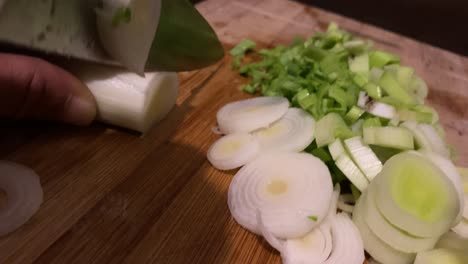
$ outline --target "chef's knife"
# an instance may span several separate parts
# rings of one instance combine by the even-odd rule
[[[16,46],[53,54],[104,64],[123,66],[121,62],[110,56],[101,42],[96,27],[96,9],[103,5],[100,0],[0,0],[0,43]],[[161,2],[161,11],[156,32],[149,54],[146,65],[146,70],[171,71],[182,71],[193,70],[209,66],[223,57],[224,51],[216,34],[209,24],[188,0],[153,0]]]

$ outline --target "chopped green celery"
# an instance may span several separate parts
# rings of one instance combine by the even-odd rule
[[[407,90],[401,86],[400,85],[396,79],[390,72],[386,71],[387,72],[384,72],[379,81],[379,84],[389,96],[399,101],[403,104],[411,105],[412,104],[416,103],[413,97],[409,94]]]
[[[244,55],[246,52],[254,48],[257,44],[253,41],[249,39],[246,39],[242,41],[229,51],[229,54],[232,56]]]
[[[367,53],[363,53],[349,60],[349,69],[351,72],[358,73],[365,73],[369,72],[369,57]]]
[[[413,134],[408,129],[400,127],[392,127],[388,126],[386,127],[367,127],[363,129],[363,139],[366,144],[372,145],[376,145],[384,147],[407,150],[414,149],[414,141]]]
[[[369,73],[369,79],[371,82],[378,83],[381,77],[384,72],[381,68],[378,68],[372,67]]]
[[[381,162],[369,146],[365,144],[361,136],[357,136],[344,140],[345,148],[350,155],[351,158],[361,170],[370,182],[378,175],[382,168],[382,164]]]
[[[245,92],[252,94],[255,94],[256,92],[256,87],[254,87],[254,86],[250,84],[248,84],[241,86],[241,88],[240,89]]]
[[[362,73],[355,73],[353,79],[354,83],[360,87],[364,87],[368,82],[369,79],[368,74]]]
[[[393,156],[401,152],[402,152],[402,150],[385,147],[374,145],[370,145],[371,148],[380,161],[384,164],[385,164],[385,162]]]
[[[329,54],[323,58],[320,62],[320,66],[323,72],[328,75],[332,73],[336,73],[340,76],[348,70],[346,70],[347,66],[346,64],[341,57],[336,54]]]
[[[347,181],[347,177],[343,173],[336,165],[335,162],[331,161],[326,163],[331,173],[332,181],[334,185],[342,183],[346,181]]]
[[[364,110],[356,106],[352,106],[351,108],[345,116],[344,118],[348,123],[349,124],[354,124],[365,112]]]
[[[348,107],[356,103],[356,99],[353,95],[352,93],[347,92],[341,88],[335,85],[331,85],[328,90],[328,95],[331,99],[332,98],[342,106],[344,107]]]
[[[298,103],[301,108],[305,110],[306,110],[311,107],[315,104],[316,104],[318,100],[316,95],[315,94],[311,94],[303,98],[299,99],[298,98]]]
[[[355,201],[356,201],[360,198],[361,194],[361,192],[353,185],[351,185],[350,190],[351,188],[351,192]]]
[[[355,134],[349,128],[346,124],[340,115],[336,113],[330,113],[319,119],[316,124],[315,133],[316,142],[318,147],[322,147],[327,145],[333,142],[337,138],[347,138]]]
[[[411,108],[411,109],[419,113],[423,113],[430,114],[432,117],[431,123],[434,124],[438,122],[439,120],[439,116],[437,111],[433,108],[427,105],[416,105]]]
[[[400,101],[399,100],[389,96],[383,96],[383,97],[378,99],[379,103],[380,102],[394,106],[398,108],[402,108],[407,106]]]
[[[409,87],[411,81],[412,81],[414,73],[414,69],[410,67],[398,65],[399,64],[391,64],[393,65],[388,65],[384,67],[384,70],[391,72],[395,77],[398,81],[401,86],[407,88]]]
[[[343,47],[350,52],[356,54],[361,53],[367,51],[368,48],[369,50],[369,45],[366,41],[359,39],[353,39],[355,40],[351,40],[343,42]]]
[[[382,125],[380,118],[376,117],[373,117],[365,119],[363,124],[363,128],[372,127],[381,127]]]
[[[320,48],[313,46],[307,46],[303,51],[303,56],[310,58],[316,61],[320,61],[327,56],[328,52]]]
[[[389,64],[398,63],[400,62],[400,58],[397,56],[393,54],[387,52],[381,51],[375,51],[370,54],[369,59],[369,63],[371,68],[374,67],[382,68],[384,66]]]
[[[363,88],[367,93],[369,96],[375,99],[377,99],[381,98],[383,93],[381,87],[377,85],[374,83],[369,82],[363,86]]]
[[[433,117],[432,113],[419,112],[406,109],[402,109],[397,111],[398,117],[401,121],[415,121],[419,123],[425,123],[432,124],[433,122]]]
[[[292,100],[294,104],[298,105],[299,104],[299,100],[301,100],[305,98],[310,94],[308,90],[307,89],[303,89],[301,90],[295,94]]]
[[[322,147],[323,148],[317,148],[310,151],[310,155],[311,154],[320,159],[324,162],[326,162],[333,161],[333,160],[330,154],[327,149]]]
[[[347,178],[358,190],[362,192],[363,191],[368,187],[369,183],[369,182],[362,172],[346,152],[344,152],[335,160],[335,164],[339,169]]]
[[[425,82],[421,78],[416,75],[414,75],[408,87],[407,88],[410,93],[411,94],[415,97],[420,104],[424,104],[424,99],[427,97],[428,93],[428,88]]]

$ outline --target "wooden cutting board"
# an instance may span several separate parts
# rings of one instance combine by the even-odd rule
[[[240,228],[230,216],[225,195],[234,172],[219,172],[212,168],[205,158],[207,148],[218,138],[210,130],[215,124],[215,113],[224,103],[248,97],[237,89],[245,80],[229,69],[231,60],[227,55],[224,60],[213,66],[199,71],[181,73],[181,90],[176,107],[167,118],[143,137],[118,128],[95,124],[88,128],[76,128],[57,124],[21,123],[3,123],[0,133],[0,158],[15,161],[31,167],[40,175],[45,193],[45,200],[39,212],[25,226],[8,236],[0,239],[0,263],[258,263],[280,263],[280,257],[264,241]],[[295,35],[307,36],[318,30],[324,30],[330,21],[336,21],[344,28],[362,37],[372,39],[377,47],[399,54],[404,63],[414,67],[430,86],[429,101],[439,112],[450,142],[459,152],[459,165],[468,165],[468,142],[464,140],[468,129],[468,59],[362,23],[287,0],[207,0],[198,5],[199,9],[216,30],[227,50],[244,38],[250,38],[258,42],[260,48],[289,43]]]

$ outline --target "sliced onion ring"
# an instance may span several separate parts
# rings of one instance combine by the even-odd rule
[[[231,182],[228,193],[228,203],[230,211],[236,222],[253,233],[261,234],[257,216],[258,211],[260,211],[262,221],[266,229],[278,238],[285,239],[299,238],[305,235],[322,222],[327,215],[332,197],[333,187],[330,174],[325,164],[319,159],[310,154],[302,153],[274,152],[260,156],[240,169]],[[313,222],[310,217],[317,218]]]
[[[32,170],[24,166],[12,162],[4,161],[0,161],[0,189],[6,193],[7,199],[6,206],[0,207],[0,236],[6,235],[14,231],[24,225],[38,211],[43,200],[43,192],[38,175]]]
[[[360,264],[364,262],[365,258],[363,241],[360,234],[359,230],[348,215],[345,213],[338,213],[334,219],[332,223],[332,227],[333,249],[330,256],[325,263],[326,264],[344,263],[351,264]]]

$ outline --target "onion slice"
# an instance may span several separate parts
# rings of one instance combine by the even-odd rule
[[[222,107],[217,113],[217,121],[221,131],[226,134],[237,132],[251,132],[258,129],[267,127],[285,115],[289,107],[289,101],[283,97],[256,97],[248,99],[229,103]]]
[[[259,140],[262,150],[263,151],[267,151],[276,150],[300,152],[310,145],[314,139],[314,131],[315,121],[310,114],[299,108],[289,108],[286,114],[279,120],[267,127],[253,132],[254,136]]]
[[[260,156],[240,169],[231,182],[228,193],[228,203],[230,211],[237,223],[254,233],[261,234],[257,213],[259,210],[264,227],[276,237],[283,239],[299,238],[305,235],[322,222],[327,215],[332,197],[333,188],[330,174],[326,165],[319,159],[307,153],[272,152]]]
[[[247,133],[236,133],[224,136],[219,139],[212,145],[208,151],[207,158],[214,167],[220,170],[228,170],[237,168],[245,164],[256,157],[260,148],[259,142],[251,135]]]
[[[24,166],[12,162],[4,161],[0,161],[0,189],[6,193],[7,197],[7,204],[0,209],[0,236],[6,235],[16,230],[29,221],[32,216],[38,211],[43,201],[43,192],[38,175],[32,170]]]
[[[364,244],[358,229],[349,216],[345,213],[338,213],[332,223],[333,250],[330,256],[324,264],[339,264],[343,263],[352,264],[359,264],[363,263],[365,259],[364,250]]]

